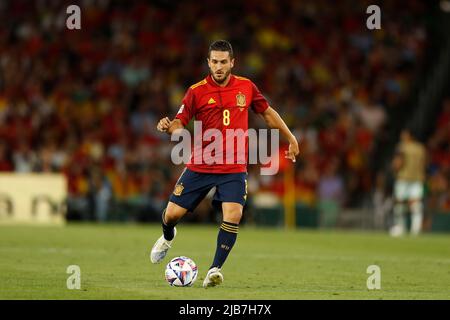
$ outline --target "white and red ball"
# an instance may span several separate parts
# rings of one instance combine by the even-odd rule
[[[192,286],[195,281],[197,277],[198,272],[198,268],[193,260],[189,258],[184,256],[174,258],[167,264],[165,272],[165,278],[168,283],[172,286],[183,287],[188,286]]]

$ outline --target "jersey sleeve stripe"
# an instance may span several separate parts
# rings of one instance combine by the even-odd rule
[[[191,86],[190,89],[196,89],[194,88],[198,87],[207,83],[206,79],[203,80]]]
[[[243,77],[239,76],[235,76],[235,78],[241,80],[250,81],[250,79]]]

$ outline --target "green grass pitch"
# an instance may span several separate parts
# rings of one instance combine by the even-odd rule
[[[191,225],[181,223],[178,228],[178,234],[173,247],[163,263],[154,266],[149,259],[149,251],[161,232],[159,225],[110,225],[70,224],[64,227],[0,226],[0,299],[217,299],[261,299],[265,300],[322,299],[450,299],[450,234],[428,234],[418,237],[408,237],[394,239],[383,233],[368,233],[349,231],[286,230],[241,226],[237,242],[223,269],[224,283],[218,287],[203,290],[202,282],[214,254],[218,226]],[[171,287],[164,281],[164,268],[169,259],[180,255],[191,257],[198,264],[199,276],[193,287],[181,288]],[[66,272],[68,265],[78,265],[81,270],[81,290],[67,290],[66,281],[69,276]],[[366,284],[370,274],[366,273],[368,265],[378,265],[381,269],[381,290],[368,290]]]

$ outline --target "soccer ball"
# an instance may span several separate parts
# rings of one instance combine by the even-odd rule
[[[192,286],[196,280],[198,272],[197,266],[193,260],[189,258],[184,256],[174,258],[167,264],[165,272],[165,278],[168,283],[172,286],[183,287],[188,286]]]

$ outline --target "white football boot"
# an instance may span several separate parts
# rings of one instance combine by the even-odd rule
[[[221,273],[219,268],[215,267],[212,267],[208,272],[204,280],[203,285],[204,288],[213,287],[217,285],[220,285],[223,281],[223,276]]]
[[[163,234],[158,240],[157,240],[153,247],[151,251],[150,258],[151,262],[155,264],[160,263],[165,257],[168,251],[171,247],[172,242],[175,238],[177,231],[175,227],[174,229],[174,237],[173,239],[169,241],[165,239]]]

